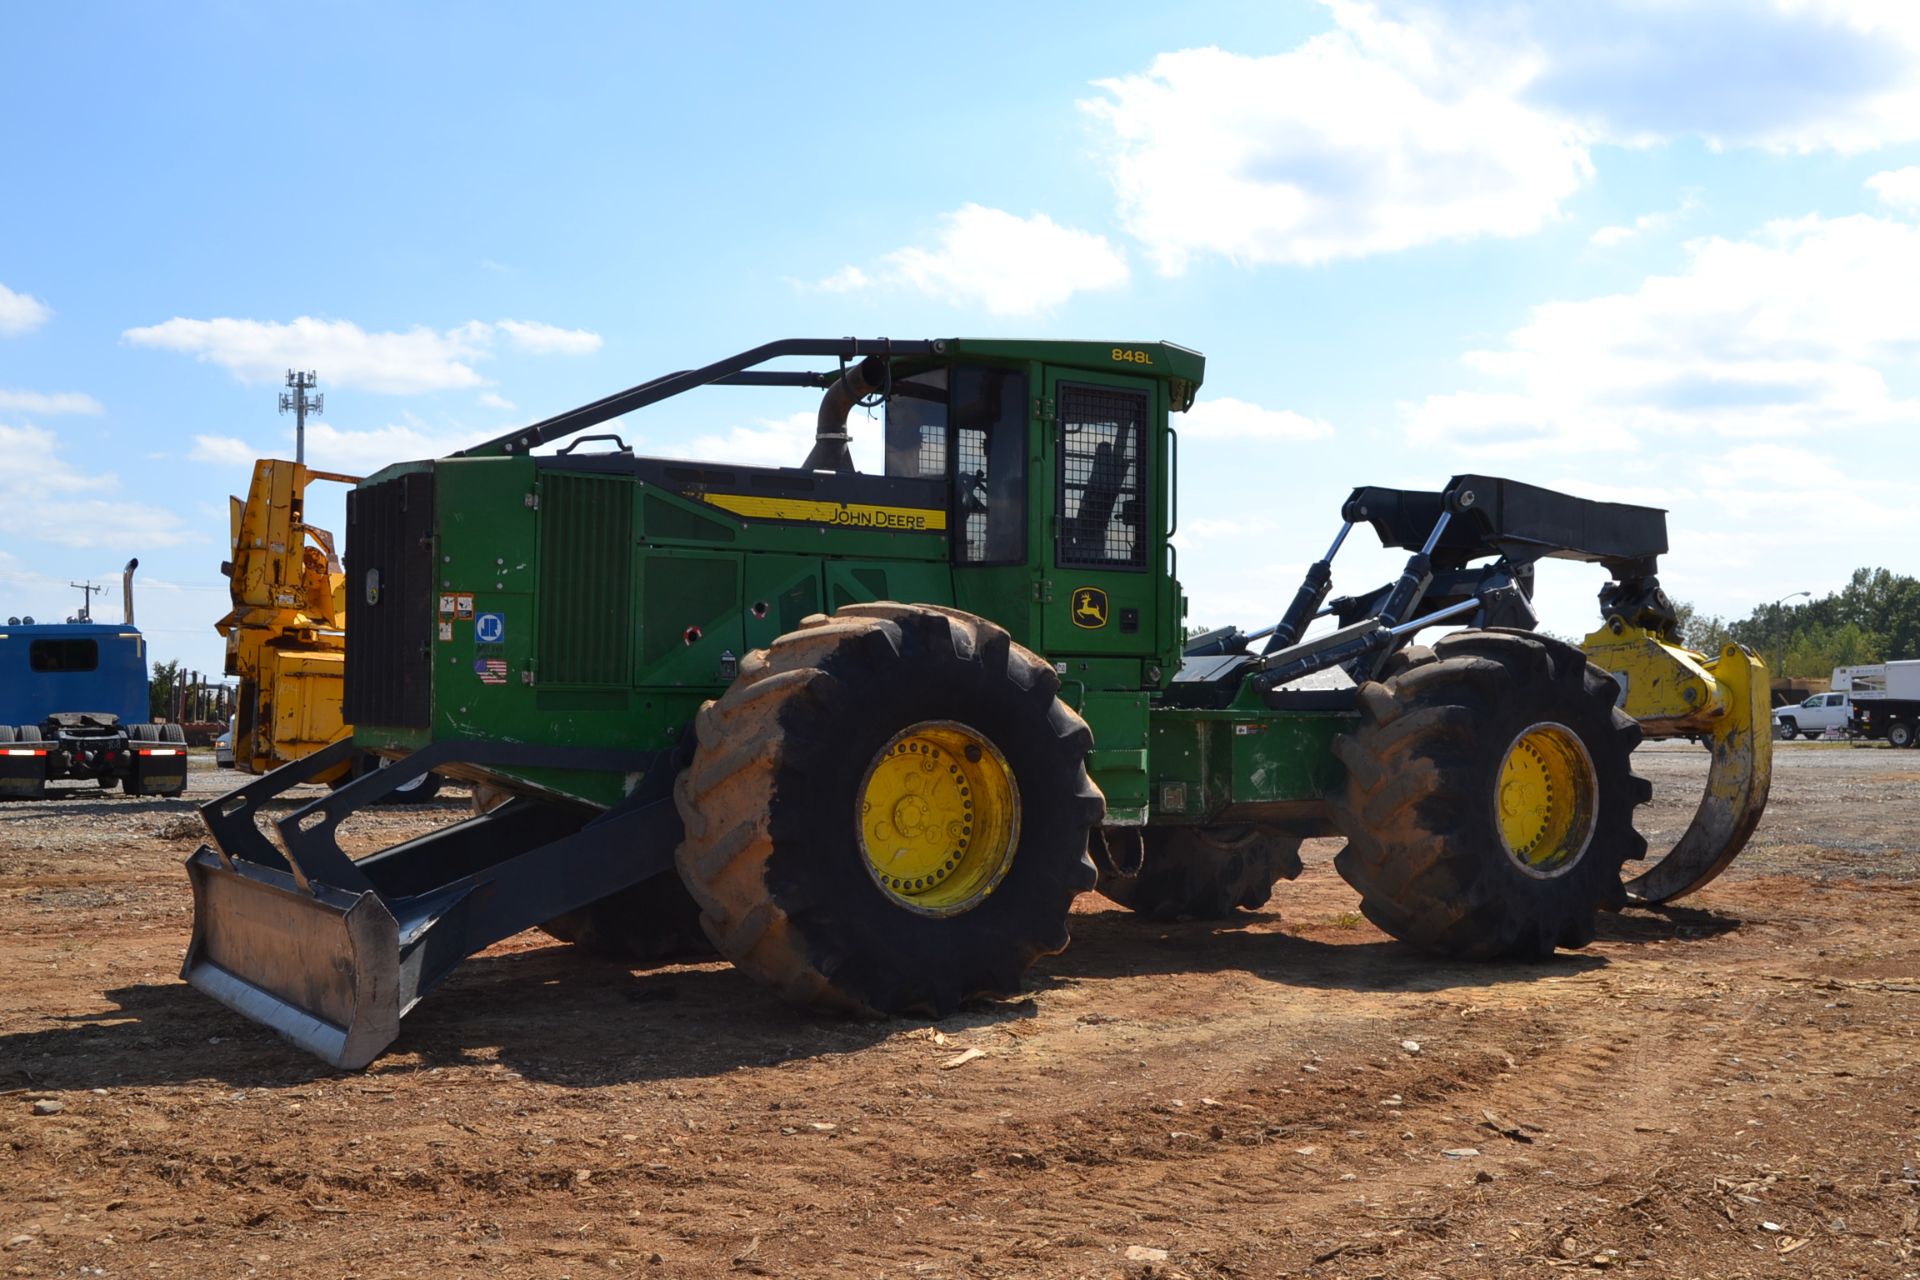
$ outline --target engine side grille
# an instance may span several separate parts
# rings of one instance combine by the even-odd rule
[[[346,552],[348,636],[345,664],[344,717],[350,724],[421,728],[429,726],[431,707],[431,633],[434,622],[433,473],[410,472],[386,481],[357,487],[348,494]]]
[[[538,669],[542,685],[588,685],[626,687],[631,683],[631,603],[633,575],[635,485],[627,478],[546,471],[541,478],[538,627],[537,634]]]

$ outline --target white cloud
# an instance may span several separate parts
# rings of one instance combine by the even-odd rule
[[[221,464],[250,465],[255,459],[265,456],[246,442],[234,437],[197,434],[193,437],[194,447],[188,456],[193,461]]]
[[[10,412],[48,416],[71,414],[96,415],[104,412],[103,406],[90,395],[75,392],[45,393],[0,389],[0,412]]]
[[[17,536],[69,547],[105,547],[117,550],[168,546],[205,540],[202,534],[185,528],[176,514],[122,495],[118,476],[110,472],[85,472],[61,458],[62,435],[37,427],[0,425],[0,457],[8,458],[8,465],[0,470],[0,509],[15,514]]]
[[[493,392],[482,392],[476,400],[481,407],[507,411],[515,410],[518,405]]]
[[[539,322],[507,320],[501,320],[498,325],[516,348],[538,355],[560,354],[569,355],[591,354],[601,348],[603,341],[600,335],[586,330],[570,330]]]
[[[1028,218],[970,203],[945,216],[935,246],[905,247],[883,255],[874,274],[849,265],[813,285],[817,289],[841,294],[879,287],[909,287],[955,306],[980,308],[995,316],[1031,315],[1053,309],[1077,293],[1116,288],[1126,284],[1130,276],[1125,256],[1103,236],[1058,224],[1038,212]]]
[[[1562,204],[1591,180],[1594,145],[1653,147],[1681,138],[1782,152],[1860,152],[1920,139],[1920,6],[1905,0],[1614,0],[1523,6],[1504,0],[1322,0],[1333,27],[1283,52],[1257,57],[1208,47],[1162,53],[1142,72],[1096,81],[1101,95],[1080,104],[1098,130],[1124,225],[1165,274],[1179,274],[1196,257],[1220,256],[1240,264],[1316,264],[1467,238],[1528,235],[1562,215]],[[1616,226],[1596,234],[1600,246],[1628,239],[1636,228]]]
[[[6,285],[0,283],[0,337],[15,336],[29,332],[43,324],[52,314],[51,308],[35,297],[9,289]]]
[[[833,274],[818,281],[815,287],[822,292],[837,293],[846,293],[863,291],[873,286],[875,282],[857,266],[848,265]]]
[[[718,432],[709,432],[682,442],[663,442],[654,451],[658,456],[775,467],[799,467],[813,447],[817,423],[817,410],[803,410],[779,419],[761,418],[746,426],[737,425]],[[883,422],[857,410],[847,419],[855,468],[866,473],[880,473],[884,468]]]
[[[1649,233],[1663,230],[1698,206],[1698,198],[1694,193],[1687,193],[1679,208],[1640,215],[1629,225],[1609,225],[1596,230],[1589,238],[1589,244],[1597,248],[1611,248],[1631,241]]]
[[[1689,244],[1689,266],[1678,275],[1649,277],[1632,293],[1540,305],[1501,347],[1467,353],[1464,363],[1502,388],[1437,394],[1406,408],[1408,433],[1418,443],[1522,455],[1552,450],[1615,451],[1703,434],[1745,439],[1800,439],[1872,428],[1920,425],[1920,401],[1899,396],[1887,375],[1909,368],[1920,349],[1920,311],[1908,302],[1920,289],[1920,226],[1894,219],[1857,215],[1830,219],[1815,217],[1769,223],[1748,239],[1707,238]]]
[[[1714,147],[1756,147],[1782,153],[1861,152],[1920,139],[1920,8],[1905,0],[1592,0],[1588,3],[1514,6],[1499,0],[1458,0],[1447,8],[1446,19],[1485,38],[1530,49],[1546,63],[1530,94],[1535,103],[1579,121],[1604,140],[1646,147],[1681,137],[1698,137]],[[1396,0],[1388,7],[1432,19],[1434,9],[1419,0]]]
[[[1548,222],[1593,173],[1582,129],[1525,97],[1543,62],[1527,50],[1458,38],[1438,21],[1398,22],[1382,17],[1370,6],[1331,0],[1335,28],[1280,54],[1255,58],[1208,47],[1158,55],[1147,72],[1097,82],[1107,96],[1080,104],[1104,128],[1122,222],[1167,274],[1179,274],[1195,255],[1219,255],[1243,264],[1328,262],[1463,237],[1526,235]]]
[[[477,320],[443,331],[420,326],[406,331],[367,332],[352,322],[301,316],[288,323],[223,317],[209,320],[174,318],[157,325],[128,329],[123,336],[133,344],[184,353],[228,369],[244,383],[281,381],[289,367],[318,369],[325,384],[394,395],[483,387],[488,383],[472,366],[492,354],[497,334],[504,332],[512,346],[533,354],[578,354],[599,348],[599,335],[534,322],[502,321],[498,327]]]
[[[443,457],[481,442],[487,434],[461,425],[431,426],[408,415],[407,421],[375,428],[349,429],[325,421],[309,422],[306,431],[306,464],[319,469],[365,475],[397,462]],[[195,461],[224,465],[246,465],[261,457],[291,457],[291,450],[281,446],[265,449],[231,436],[196,435],[189,457]]]
[[[1876,193],[1882,202],[1896,209],[1908,212],[1920,213],[1920,166],[1908,166],[1900,169],[1884,171],[1868,178],[1865,185]]]
[[[1296,442],[1327,438],[1333,434],[1333,427],[1323,420],[1311,418],[1291,410],[1275,410],[1232,397],[1218,396],[1200,398],[1177,424],[1181,438],[1195,441]]]

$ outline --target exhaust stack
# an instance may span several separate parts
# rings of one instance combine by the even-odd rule
[[[823,398],[818,411],[815,444],[802,466],[808,470],[830,470],[845,472],[853,469],[849,446],[851,438],[845,425],[851,409],[859,401],[885,386],[887,362],[878,356],[870,356],[843,372],[832,384]]]
[[[132,580],[134,572],[138,566],[137,557],[128,561],[123,571],[123,603],[124,625],[131,628],[134,624],[134,610]]]

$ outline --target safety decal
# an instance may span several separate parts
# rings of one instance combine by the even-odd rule
[[[474,596],[469,593],[461,593],[456,596],[456,617],[463,619],[473,618],[475,614],[475,603]]]
[[[1110,610],[1109,596],[1104,589],[1096,587],[1078,587],[1073,590],[1071,598],[1071,617],[1075,626],[1086,629],[1098,629],[1107,626]]]
[[[508,683],[508,667],[506,649],[504,642],[506,626],[503,613],[483,613],[474,618],[474,657],[473,670],[481,683],[491,685],[504,685]],[[461,598],[470,601],[471,596]]]
[[[444,620],[438,623],[438,639],[442,642],[450,642],[453,638],[453,623],[449,620]]]

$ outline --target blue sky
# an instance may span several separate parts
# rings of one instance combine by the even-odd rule
[[[1018,336],[1173,340],[1207,353],[1210,379],[1183,431],[1181,568],[1198,622],[1269,622],[1332,533],[1341,497],[1359,482],[1429,486],[1469,469],[1671,508],[1667,585],[1706,610],[1733,614],[1792,591],[1833,589],[1862,563],[1920,572],[1920,305],[1920,6],[1892,0],[1598,0],[1591,4],[1272,2],[1255,4],[881,6],[138,5],[6,6],[0,21],[0,612],[62,617],[78,602],[68,580],[108,581],[130,554],[142,559],[141,622],[159,655],[217,671],[227,493],[241,491],[251,456],[292,453],[274,398],[288,366],[317,368],[328,409],[309,439],[310,462],[351,471],[437,454],[643,380],[784,335]],[[798,461],[812,398],[716,389],[620,424],[648,451]],[[1590,628],[1599,571],[1551,564],[1541,574],[1542,624],[1566,635]],[[1358,589],[1389,571],[1384,556],[1349,550],[1343,582]]]

